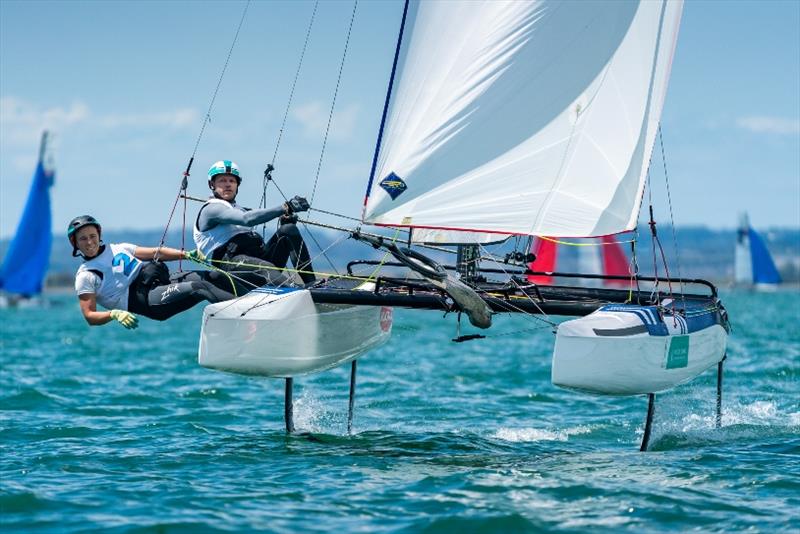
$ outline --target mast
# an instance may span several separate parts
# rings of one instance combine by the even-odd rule
[[[364,201],[364,210],[365,210],[374,178],[383,135],[393,87],[395,78],[398,60],[401,48],[409,4],[409,0],[405,0],[404,7],[393,63],[382,116],[372,164]],[[365,213],[362,210],[362,221]]]

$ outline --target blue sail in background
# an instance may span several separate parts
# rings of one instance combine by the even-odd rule
[[[0,272],[0,289],[10,293],[31,296],[41,293],[48,265],[52,239],[51,208],[49,190],[54,181],[54,171],[46,169],[44,162],[48,135],[46,131],[42,137],[42,143],[32,185],[15,235],[6,253]]]
[[[781,278],[769,252],[761,236],[750,226],[749,231],[750,250],[752,265],[752,275],[754,284],[777,284],[781,283]]]
[[[735,261],[734,270],[736,283],[741,286],[752,287],[756,289],[766,290],[775,289],[782,280],[774,262],[763,239],[750,224],[748,214],[744,213],[740,216],[740,220],[735,251]]]

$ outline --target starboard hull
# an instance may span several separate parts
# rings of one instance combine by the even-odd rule
[[[201,333],[198,359],[201,366],[217,370],[240,374],[273,377],[289,377],[318,372],[349,362],[365,352],[381,345],[390,338],[392,325],[392,308],[359,306],[336,304],[315,304],[307,290],[286,289],[277,291],[264,288],[235,300],[210,305],[205,308]]]
[[[558,327],[552,365],[552,381],[554,385],[591,394],[622,396],[656,393],[672,388],[695,377],[724,358],[728,332],[718,319],[719,314],[712,310],[708,312],[705,323],[694,329],[688,328],[685,319],[674,320],[671,316],[655,319],[649,331],[642,314],[625,311],[606,311],[602,309],[585,317],[563,323]],[[642,307],[630,306],[639,311]],[[653,330],[662,330],[654,335]]]

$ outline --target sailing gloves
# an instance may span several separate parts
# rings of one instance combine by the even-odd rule
[[[287,216],[295,213],[307,211],[310,207],[310,205],[306,198],[298,196],[296,196],[286,202],[287,212]]]
[[[113,309],[110,313],[111,317],[119,322],[127,329],[136,329],[138,326],[138,318],[133,314],[127,311],[117,309]]]

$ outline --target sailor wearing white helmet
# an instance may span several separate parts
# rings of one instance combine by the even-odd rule
[[[291,278],[274,268],[285,268],[290,257],[304,283],[311,284],[316,280],[308,250],[296,225],[296,213],[307,211],[310,206],[305,198],[297,196],[274,208],[258,209],[249,209],[239,206],[235,201],[242,180],[238,166],[231,160],[222,160],[213,164],[208,172],[208,184],[213,196],[200,208],[193,230],[193,236],[198,250],[207,258],[224,270],[238,272],[242,278],[258,285],[270,284],[275,285],[287,284]],[[268,222],[280,217],[280,224],[275,234],[265,243],[261,236],[253,230],[254,226]]]

